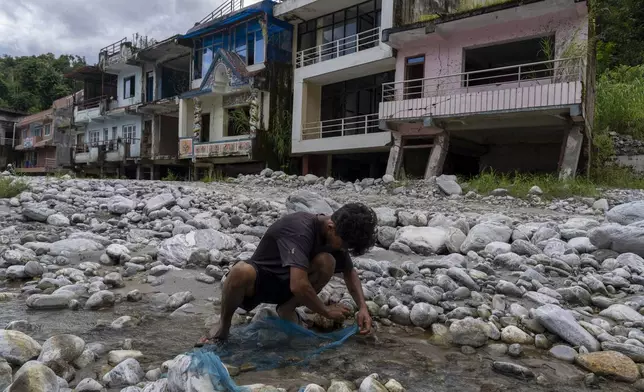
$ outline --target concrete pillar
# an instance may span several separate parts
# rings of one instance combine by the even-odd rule
[[[402,163],[402,138],[399,132],[392,131],[393,143],[392,148],[391,146],[387,167],[386,174],[396,177],[398,174],[400,167]]]
[[[150,170],[150,180],[155,180],[155,173],[156,167],[155,165],[151,165]]]
[[[449,135],[446,131],[435,136],[433,144],[428,161],[425,174],[425,179],[428,179],[434,176],[440,176],[442,173],[449,146]]]
[[[332,155],[330,154],[329,153],[326,157],[327,161],[326,162],[326,177],[331,177],[332,171]]]
[[[153,115],[152,118],[151,146],[151,157],[153,158],[159,155],[160,134],[161,122],[161,115]]]
[[[309,173],[309,155],[304,155],[302,159],[302,175],[310,174]]]
[[[141,165],[139,164],[137,164],[136,169],[136,179],[139,180],[141,179]]]
[[[563,154],[560,166],[559,178],[563,180],[575,177],[582,148],[584,136],[582,130],[582,125],[575,124],[568,132],[566,137],[562,146],[562,154]]]

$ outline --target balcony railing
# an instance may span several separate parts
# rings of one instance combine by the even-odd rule
[[[106,152],[118,151],[118,147],[121,145],[127,145],[136,144],[139,139],[137,138],[116,138],[118,139],[103,140],[94,142],[84,143],[80,143],[73,146],[74,153],[87,153],[93,148],[97,148]]]
[[[78,109],[79,110],[83,110],[100,107],[101,102],[107,99],[107,96],[97,96],[99,97],[88,98],[90,99],[85,99],[77,103]]]
[[[357,135],[380,132],[378,114],[367,115],[343,118],[310,123],[305,124],[302,130],[302,140],[307,140],[323,138]]]
[[[299,51],[296,58],[296,67],[299,68],[333,59],[374,47],[378,45],[380,41],[380,28],[378,27],[373,29],[367,30],[351,36],[345,37],[335,41],[329,42],[319,46]]]
[[[10,138],[0,138],[0,146],[13,146],[14,144],[14,139]]]
[[[202,19],[198,24],[202,24],[219,18],[223,16],[227,15],[243,8],[243,0],[228,0],[222,4],[212,12]]]
[[[402,81],[383,84],[381,111],[381,119],[404,118],[418,118],[430,116],[455,115],[508,110],[516,110],[577,104],[581,103],[582,85],[584,74],[583,60],[579,58],[569,58],[517,65],[430,78]]]
[[[100,50],[100,53],[106,53],[107,57],[109,57],[116,54],[120,52],[121,48],[121,45],[125,42],[127,42],[127,37],[124,37],[124,38],[109,45],[105,47]]]

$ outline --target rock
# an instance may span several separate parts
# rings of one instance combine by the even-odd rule
[[[580,253],[591,253],[597,250],[597,247],[593,245],[589,237],[577,237],[569,240],[568,245],[575,250]]]
[[[538,186],[534,185],[536,186],[532,186],[528,192],[529,195],[535,195],[539,196],[543,194],[543,193],[542,189]]]
[[[106,248],[106,252],[109,257],[114,260],[119,261],[125,261],[129,260],[130,252],[126,246],[118,244],[111,244]]]
[[[441,297],[440,293],[427,287],[423,285],[415,285],[412,289],[412,295],[415,301],[420,302],[425,302],[431,304],[436,304],[440,301]]]
[[[621,353],[614,351],[602,351],[579,355],[576,359],[577,364],[587,370],[599,376],[603,376],[630,383],[635,382],[639,377],[639,369],[632,359]]]
[[[512,229],[501,223],[491,221],[478,224],[471,228],[466,238],[461,247],[461,253],[466,254],[470,251],[482,251],[489,243],[496,242],[508,242],[512,235]]]
[[[101,392],[104,390],[102,385],[97,381],[91,378],[85,378],[77,384],[76,389],[75,387],[75,392]]]
[[[127,316],[122,316],[113,321],[110,326],[113,329],[120,329],[133,327],[138,325],[138,320],[130,316],[125,315]]]
[[[33,294],[27,298],[26,303],[27,307],[33,309],[45,310],[56,309],[64,309],[68,307],[71,299],[73,299],[69,295],[61,294],[53,294],[49,295],[45,294]]]
[[[636,362],[640,363],[644,363],[644,347],[629,344],[606,341],[602,342],[601,346],[604,351],[616,351],[621,353],[627,356]]]
[[[624,253],[619,255],[616,259],[616,267],[628,267],[631,271],[636,273],[640,275],[644,275],[644,259],[636,254],[630,253]]]
[[[644,227],[624,226],[617,224],[610,224],[608,225],[603,225],[588,232],[588,236],[593,244],[600,249],[610,249],[619,253],[634,253],[644,258]]]
[[[115,301],[115,297],[113,293],[109,291],[105,290],[100,291],[95,293],[90,296],[85,305],[85,309],[92,310],[96,310],[107,307],[112,307]]]
[[[70,220],[66,217],[59,213],[49,215],[46,221],[49,225],[60,227],[65,227],[70,226]]]
[[[471,346],[476,348],[485,345],[488,339],[488,326],[483,320],[468,317],[462,320],[456,320],[450,325],[449,330],[454,344]]]
[[[462,195],[462,189],[460,185],[456,181],[455,176],[442,175],[436,178],[436,183],[440,190],[447,195]]]
[[[513,357],[520,357],[523,352],[523,348],[522,348],[521,344],[515,343],[516,344],[511,344],[508,349],[508,355],[512,356]]]
[[[0,390],[3,390],[11,384],[13,379],[12,374],[12,369],[8,362],[3,359],[0,359]]]
[[[108,363],[113,366],[117,365],[123,362],[128,359],[132,358],[138,360],[143,358],[143,353],[137,350],[113,350],[108,353]]]
[[[358,392],[388,392],[387,388],[380,383],[374,376],[375,375],[370,375],[364,379],[360,385]]]
[[[460,248],[465,240],[466,236],[460,229],[452,227],[447,229],[447,238],[445,244],[446,248],[449,253],[456,253],[460,252]]]
[[[438,320],[438,313],[433,307],[428,304],[424,303],[416,303],[412,308],[410,315],[411,323],[415,326],[423,328],[427,328],[429,327]]]
[[[524,379],[530,379],[535,378],[535,374],[531,370],[526,367],[516,364],[507,362],[495,361],[492,365],[493,370],[498,372],[502,374],[513,376]]]
[[[387,207],[380,207],[374,208],[374,212],[375,212],[378,219],[378,226],[392,227],[396,228],[398,219],[396,215],[396,211],[394,209]]]
[[[419,254],[424,255],[438,254],[444,252],[446,248],[447,234],[447,230],[441,228],[431,227],[420,227],[409,226],[399,229],[394,240],[407,246],[413,251]]]
[[[571,312],[553,304],[547,304],[540,307],[535,310],[535,317],[540,324],[549,331],[557,335],[564,340],[573,345],[585,346],[589,351],[598,351],[600,348],[599,342],[577,322]]]
[[[597,210],[604,211],[604,212],[609,210],[609,205],[607,200],[602,198],[598,200],[593,203],[592,208]]]
[[[141,292],[139,290],[135,289],[127,293],[127,301],[132,302],[137,302],[142,300],[143,296]]]
[[[119,364],[106,374],[103,378],[103,382],[109,387],[121,387],[138,384],[142,380],[145,374],[139,363],[136,359],[129,358]]]
[[[176,200],[174,196],[170,193],[164,193],[153,197],[147,201],[144,208],[144,212],[146,215],[152,212],[163,209],[165,207],[169,207],[175,204]]]
[[[80,238],[70,238],[62,240],[52,243],[49,251],[52,255],[56,256],[68,254],[83,253],[103,250],[105,248],[101,244],[95,241],[90,239]]]
[[[480,287],[474,281],[467,273],[464,269],[455,267],[448,268],[447,274],[448,276],[469,289],[473,291],[480,291]]]
[[[56,213],[56,211],[48,208],[46,206],[36,203],[27,203],[23,205],[23,210],[22,214],[28,219],[35,221],[42,222],[46,222],[47,218],[52,215]]]
[[[410,315],[410,311],[408,307],[403,305],[399,305],[391,309],[389,316],[391,320],[395,323],[402,325],[410,325],[411,323]]]
[[[6,277],[11,280],[19,280],[27,278],[27,275],[25,271],[25,266],[19,265],[12,265],[7,268],[6,273]]]
[[[562,288],[556,290],[566,302],[575,305],[580,305],[589,306],[592,302],[590,293],[583,288],[579,286],[574,286],[570,287],[566,287]]]
[[[496,287],[496,291],[499,293],[519,298],[523,297],[523,291],[519,287],[512,283],[504,280],[499,280]]]
[[[119,215],[123,215],[128,213],[135,209],[135,204],[133,200],[124,197],[119,195],[116,195],[109,199],[107,203],[108,211],[113,214]]]
[[[302,389],[302,392],[326,392],[325,389],[320,386],[316,384],[310,384],[308,385]]]
[[[317,214],[323,214],[329,216],[333,214],[333,210],[329,204],[319,194],[305,190],[299,190],[288,196],[286,203],[287,211],[290,213],[301,211]]]
[[[327,392],[352,392],[355,388],[353,383],[346,381],[332,380]]]
[[[400,211],[398,214],[398,219],[401,226],[414,226],[421,227],[426,226],[428,222],[426,213],[421,211]]]
[[[619,205],[613,208],[607,212],[606,217],[609,222],[618,223],[622,225],[627,225],[644,220],[644,201],[637,201]]]
[[[193,231],[187,234],[180,234],[165,240],[159,245],[158,260],[166,264],[170,264],[177,267],[184,267],[188,262],[192,253],[198,249],[206,249],[229,250],[234,249],[236,242],[234,238],[228,235],[213,229],[202,229]]]
[[[186,291],[184,292],[180,292],[176,293],[169,297],[166,303],[166,308],[169,310],[173,310],[177,309],[183,305],[186,304],[194,299],[194,297],[190,291]]]
[[[388,248],[392,245],[395,239],[397,233],[397,229],[393,227],[381,226],[378,229],[377,237],[378,241],[383,247]]]
[[[577,357],[577,353],[572,347],[564,345],[554,345],[550,350],[550,355],[557,359],[571,363],[573,363]]]
[[[26,363],[15,373],[13,383],[5,392],[61,392],[58,376],[49,368],[41,363],[36,361],[30,361]]]
[[[50,338],[43,344],[41,352],[37,360],[52,368],[52,365],[59,361],[70,363],[79,357],[85,348],[85,343],[83,339],[74,335],[67,334],[57,335]]]
[[[4,359],[10,364],[18,366],[22,365],[31,359],[37,357],[41,351],[41,345],[29,336],[19,331],[13,330],[8,330],[0,329],[0,358]]]
[[[535,339],[523,331],[519,328],[511,325],[504,328],[501,333],[501,338],[503,342],[510,344],[516,343],[519,344],[533,344]]]
[[[42,275],[45,271],[44,267],[38,262],[33,260],[27,262],[24,268],[24,274],[30,277],[35,277],[42,276]]]
[[[644,322],[644,316],[642,315],[632,308],[628,306],[620,304],[613,304],[606,309],[602,310],[599,314],[604,317],[620,322],[628,321],[631,322]]]
[[[125,286],[121,275],[117,272],[112,272],[105,275],[103,280],[106,285],[111,286],[116,288],[120,288]]]
[[[405,392],[405,390],[401,384],[397,381],[393,379],[391,379],[385,384],[385,388],[389,391],[387,392]]]

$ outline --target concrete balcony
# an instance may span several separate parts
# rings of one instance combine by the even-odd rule
[[[486,114],[547,111],[554,109],[569,109],[576,114],[580,113],[583,93],[584,63],[581,58],[569,58],[456,74],[423,79],[411,80],[383,84],[383,100],[380,105],[379,118],[388,122],[403,122],[428,118],[444,118]]]
[[[130,159],[137,159],[140,155],[140,139],[117,139],[77,145],[74,147],[73,156],[74,163],[79,164],[89,164],[107,162],[113,163],[120,162]]]
[[[74,122],[77,124],[87,124],[103,118],[104,114],[109,110],[109,104],[108,97],[104,96],[100,96],[81,101],[78,103],[74,110]]]
[[[193,158],[193,152],[196,159],[203,158],[242,158],[246,157],[250,159],[256,142],[255,138],[248,135],[242,136],[226,137],[218,141],[206,142],[193,143],[193,139],[189,137],[179,138],[179,159]]]
[[[362,151],[386,147],[391,141],[390,132],[381,130],[379,126],[378,114],[371,114],[362,116],[350,117],[310,123],[305,124],[301,133],[301,140],[294,140],[292,146],[292,153],[297,154],[331,152]]]

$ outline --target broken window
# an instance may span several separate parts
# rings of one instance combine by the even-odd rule
[[[131,98],[135,96],[135,75],[130,76],[124,79],[124,99]]]
[[[553,73],[555,40],[554,36],[536,38],[464,50],[465,74],[463,78],[463,87],[514,82],[525,80],[536,80],[551,77]]]
[[[239,136],[246,135],[250,134],[250,105],[246,106],[238,107],[234,108],[230,108],[226,110],[227,116],[227,136]]]

